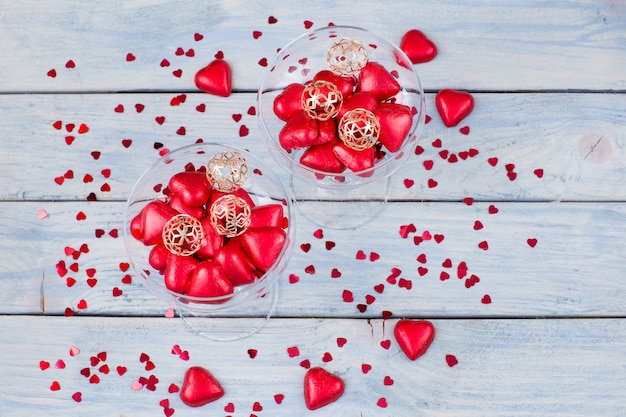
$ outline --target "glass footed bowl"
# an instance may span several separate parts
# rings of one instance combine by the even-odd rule
[[[130,193],[125,213],[124,236],[127,252],[135,272],[151,292],[177,309],[183,319],[188,314],[194,317],[221,315],[232,315],[239,311],[245,316],[257,314],[252,306],[266,297],[287,265],[295,241],[295,224],[292,209],[292,198],[290,192],[284,188],[275,173],[259,159],[246,151],[222,144],[202,143],[180,148],[163,156],[152,164],[141,176]],[[171,207],[176,206],[181,211],[174,201],[179,194],[170,192],[168,185],[173,176],[184,171],[206,171],[209,161],[217,161],[211,157],[235,154],[244,158],[248,176],[235,194],[242,197],[244,192],[254,204],[252,211],[260,207],[269,205],[282,207],[282,217],[277,219],[275,210],[273,216],[257,216],[248,229],[237,237],[222,237],[221,246],[213,244],[210,250],[205,248],[191,255],[183,255],[166,252],[168,262],[175,257],[188,257],[200,262],[216,263],[223,262],[230,264],[236,261],[249,267],[251,258],[241,244],[234,258],[222,257],[218,254],[223,248],[253,231],[272,229],[274,234],[278,228],[285,240],[273,249],[272,256],[263,261],[276,258],[269,267],[255,267],[256,275],[252,281],[247,278],[233,285],[232,292],[215,296],[196,296],[173,290],[165,284],[167,268],[149,260],[151,252],[155,246],[166,246],[161,243],[151,244],[160,237],[151,228],[160,229],[163,222],[155,212],[166,218],[175,213],[165,209],[153,210],[150,215],[144,214],[144,207],[157,201],[166,203]],[[215,236],[214,231],[207,232],[211,226],[209,213],[217,202],[209,203],[220,195],[233,194],[211,189],[209,184],[209,197],[206,204],[190,211],[201,221],[205,236]],[[243,170],[240,165],[230,165],[231,159],[217,158],[218,173],[225,178],[242,178],[234,174]],[[143,243],[143,233],[155,235],[149,242]],[[199,188],[196,184],[177,192],[195,191]],[[258,239],[258,247],[266,243],[265,238],[257,236],[252,242]],[[271,313],[264,310],[259,314],[267,319]],[[207,282],[212,274],[200,274]],[[227,275],[230,282],[233,274],[231,270]],[[271,218],[271,225],[261,223]],[[187,281],[187,287],[191,293],[191,282]],[[242,252],[248,260],[241,261]],[[160,239],[170,240],[163,234]],[[217,216],[216,225],[222,220]],[[257,252],[264,249],[256,247]]]
[[[400,49],[381,37],[365,29],[346,26],[331,26],[305,33],[281,49],[268,68],[257,94],[260,127],[272,155],[281,166],[294,176],[317,187],[347,189],[369,184],[387,178],[396,171],[414,151],[420,138],[425,118],[425,98],[418,74],[410,60]],[[317,139],[311,139],[314,135],[306,126],[312,125],[296,120],[302,112],[313,118],[328,117],[335,122],[334,138],[327,142],[329,121],[318,121],[319,132]],[[356,142],[356,152],[340,148],[342,168],[332,158],[333,152],[319,148],[319,152],[311,150],[333,141],[343,147],[342,130],[348,141]],[[364,118],[353,112],[343,114],[346,109],[354,110],[358,108],[368,109],[370,115]],[[359,92],[375,96],[375,102],[362,96],[357,100],[349,98]],[[379,136],[369,134],[376,129],[376,122],[371,119],[371,112],[379,122]],[[319,81],[329,81],[343,94],[339,100],[333,87]],[[372,150],[361,150],[365,136]],[[410,113],[393,108],[390,103],[401,105]],[[337,83],[330,73],[342,79]]]

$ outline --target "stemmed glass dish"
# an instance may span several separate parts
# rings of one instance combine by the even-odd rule
[[[274,172],[258,158],[246,151],[222,144],[202,143],[180,148],[163,156],[152,164],[137,181],[128,199],[125,216],[124,237],[129,258],[136,274],[150,291],[176,309],[189,326],[203,336],[217,340],[232,340],[254,333],[268,320],[276,305],[278,288],[276,282],[288,263],[294,243],[295,229],[291,193],[285,189]],[[236,329],[219,327],[217,317],[244,316]]]
[[[414,151],[421,135],[425,117],[425,98],[418,75],[408,57],[396,46],[367,30],[345,26],[331,26],[304,34],[282,48],[268,68],[258,92],[259,124],[271,154],[278,163],[291,174],[291,188],[304,214],[315,222],[328,227],[349,228],[363,224],[377,214],[384,206],[388,196],[389,179]],[[317,204],[331,201],[345,204]]]

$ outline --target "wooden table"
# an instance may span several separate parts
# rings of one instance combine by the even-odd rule
[[[196,416],[623,416],[626,405],[626,186],[626,7],[622,1],[542,2],[451,1],[341,2],[149,1],[77,2],[24,0],[0,5],[0,148],[0,301],[0,407],[2,416]],[[288,175],[269,158],[255,116],[256,89],[275,52],[296,36],[331,23],[365,27],[397,44],[409,29],[420,29],[439,47],[435,60],[416,66],[427,94],[427,123],[417,153],[392,178],[389,204],[379,217],[362,227],[346,230],[323,229],[299,216],[296,247],[286,272],[279,282],[280,298],[272,320],[254,336],[231,342],[212,342],[193,333],[177,318],[167,318],[169,306],[146,290],[128,267],[122,235],[125,200],[141,172],[161,154],[203,138],[245,148],[267,159],[287,183]],[[322,367],[345,380],[345,393],[337,402],[315,411],[307,411],[301,394],[306,365]],[[208,368],[226,389],[223,398],[200,408],[186,407],[175,392],[192,364]],[[393,336],[393,325],[402,317],[430,320],[437,334],[427,353],[413,363],[404,356]],[[226,99],[199,92],[193,82],[194,74],[221,53],[233,70],[233,94]],[[444,127],[434,105],[434,95],[444,87],[472,92],[475,109],[457,128]],[[237,329],[246,319],[223,319],[224,329]]]

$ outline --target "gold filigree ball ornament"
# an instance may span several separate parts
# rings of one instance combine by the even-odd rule
[[[306,85],[302,93],[301,102],[303,108],[309,117],[322,121],[328,120],[337,116],[341,108],[343,100],[343,95],[333,83],[322,80],[318,80]]]
[[[213,188],[223,192],[231,192],[235,191],[245,183],[248,175],[248,169],[245,158],[237,152],[231,151],[224,151],[216,154],[208,161],[206,175],[209,182]]]
[[[380,124],[378,118],[370,111],[362,108],[358,108],[346,112],[341,119],[338,128],[339,136],[345,145],[356,150],[362,150],[367,149],[375,145],[378,140],[380,132]]]
[[[343,76],[350,76],[358,74],[363,67],[367,64],[368,60],[367,51],[360,41],[349,38],[343,38],[332,45],[327,52],[327,62],[329,67],[335,74]]]
[[[220,234],[230,238],[240,235],[245,232],[250,224],[250,220],[251,210],[249,204],[243,199],[232,194],[227,194],[215,200],[211,206],[209,213],[210,221],[215,230]]]
[[[194,217],[186,214],[178,214],[170,219],[165,225],[162,232],[162,239],[165,246],[171,253],[181,256],[189,256],[194,254],[200,249],[204,236],[204,230],[200,221]]]

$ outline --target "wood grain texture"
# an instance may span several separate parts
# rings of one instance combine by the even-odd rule
[[[623,277],[626,271],[622,260],[626,255],[623,237],[626,233],[626,206],[621,203],[496,203],[498,214],[489,214],[490,203],[474,203],[471,207],[461,203],[389,203],[380,216],[360,228],[349,230],[324,229],[322,239],[313,236],[318,227],[301,216],[297,217],[297,235],[292,259],[280,281],[280,300],[275,314],[279,316],[339,317],[380,317],[384,310],[402,316],[459,317],[620,316],[625,314],[622,296],[626,290]],[[124,284],[123,279],[129,273],[120,269],[120,263],[128,262],[122,239],[124,203],[33,202],[0,204],[0,234],[5,237],[0,243],[0,253],[6,254],[1,291],[3,295],[2,312],[12,314],[19,312],[41,313],[40,285],[44,286],[45,314],[63,314],[68,307],[80,314],[113,315],[162,315],[169,306],[146,290],[133,273],[131,285]],[[56,266],[61,260],[69,268],[75,262],[78,270],[59,276]],[[404,239],[400,236],[401,226],[413,224],[416,230]],[[89,286],[87,271],[95,267],[96,286]],[[464,261],[468,273],[459,280],[458,267]],[[39,209],[46,209],[49,218],[40,221],[36,215]],[[402,272],[393,283],[388,280],[394,267]],[[433,237],[416,245],[414,238],[424,236],[425,231]],[[71,255],[87,244],[88,251],[75,259]],[[351,292],[354,301],[344,302],[344,289]],[[86,221],[75,221],[78,211],[86,214]],[[112,296],[114,287],[123,290],[122,296]],[[491,297],[491,304],[481,303],[485,293]],[[89,307],[83,310],[76,308],[82,299]],[[68,288],[67,277],[73,277],[77,283]],[[481,280],[471,286],[472,274]],[[536,247],[529,246],[528,239],[536,239]],[[488,250],[479,248],[480,242],[487,242]],[[109,234],[114,230],[120,232],[117,239]],[[297,282],[289,283],[292,274],[298,277]],[[450,278],[442,281],[442,272],[448,273]],[[359,304],[367,307],[364,313],[359,312]],[[102,230],[102,237],[96,237],[96,230]],[[357,259],[360,250],[366,259]],[[475,230],[478,221],[483,229]]]
[[[396,2],[393,7],[381,7],[379,2],[312,2],[304,5],[297,0],[278,3],[262,2],[202,0],[153,2],[145,0],[117,1],[107,3],[60,1],[44,3],[31,0],[19,3],[4,3],[0,9],[0,35],[3,40],[0,50],[4,62],[0,71],[0,92],[73,91],[170,91],[195,90],[192,76],[221,50],[233,69],[233,85],[236,90],[256,90],[266,68],[258,64],[264,58],[271,61],[277,50],[307,31],[304,22],[311,21],[314,30],[330,23],[365,27],[397,44],[406,31],[415,28],[422,30],[438,45],[439,54],[435,61],[418,67],[427,89],[455,88],[475,90],[543,90],[548,89],[625,90],[626,84],[624,74],[626,13],[622,2],[588,0],[575,2],[509,1],[495,5],[488,0],[461,4],[455,1]],[[175,54],[178,48],[194,50],[194,57]],[[52,69],[57,70],[55,79],[45,75]],[[184,70],[179,79],[172,74],[179,69]],[[263,33],[257,40],[252,36],[255,30]],[[199,32],[204,38],[198,42],[193,38]],[[135,57],[135,61],[125,61],[128,53]],[[69,60],[73,61],[75,68],[65,68]],[[270,15],[279,21],[268,25]],[[160,66],[165,58],[171,65]]]
[[[515,416],[621,416],[626,389],[622,362],[626,341],[624,320],[435,320],[436,337],[426,354],[411,363],[399,349],[392,334],[395,321],[288,319],[275,319],[252,337],[224,345],[200,337],[182,328],[182,323],[175,319],[152,319],[86,318],[1,317],[0,328],[12,336],[3,342],[3,354],[0,358],[0,374],[5,386],[0,395],[6,415],[34,415],[44,412],[50,417],[80,414],[94,417],[116,415],[153,416],[164,412],[159,402],[166,398],[179,416],[228,415],[223,409],[231,404],[235,415],[251,415],[255,401],[263,407],[256,415],[307,415],[301,391],[305,369],[298,364],[305,359],[338,375],[345,381],[346,388],[341,400],[314,412],[320,416],[408,416],[412,415]],[[214,403],[195,409],[184,406],[176,394],[167,393],[170,383],[181,385],[185,370],[193,364],[208,368],[224,387],[225,395]],[[159,379],[156,390],[132,390],[133,381],[152,375]],[[186,362],[170,352],[175,345],[188,352],[190,359]],[[98,384],[92,384],[79,372],[86,368],[101,379]],[[147,372],[139,359],[142,353],[147,354],[156,367]],[[106,352],[106,361],[91,367],[90,357]],[[450,368],[446,363],[446,355],[454,355],[459,364]],[[287,348],[298,347],[299,355],[290,358]],[[69,357],[69,351],[72,346],[80,349],[80,355]],[[43,372],[38,365],[42,359],[52,366]],[[104,363],[110,367],[109,375],[97,371]],[[82,393],[82,402],[76,403],[71,397],[76,392]],[[62,388],[57,392],[48,388],[56,380]],[[230,320],[224,326],[235,330],[238,322]],[[65,369],[54,368],[59,358],[65,362]],[[127,372],[119,377],[116,366],[124,366]],[[285,396],[280,405],[274,399],[276,393]],[[380,346],[382,340],[390,340],[389,350]],[[342,348],[336,344],[339,337],[347,339]],[[386,400],[387,408],[376,405],[381,398]],[[362,371],[362,364],[372,365],[368,373]],[[256,357],[251,359],[248,349],[256,349]],[[333,358],[327,362],[322,361],[326,353]],[[28,360],[24,361],[23,350],[28,350]],[[385,385],[386,377],[391,378],[392,385]]]
[[[626,117],[622,109],[626,108],[626,96],[622,94],[475,94],[476,107],[471,115],[457,128],[445,128],[435,108],[433,95],[428,95],[427,112],[433,119],[425,126],[420,145],[425,152],[410,158],[392,178],[389,198],[393,200],[461,200],[468,196],[480,200],[554,201],[565,200],[588,201],[625,201],[626,193],[622,180],[626,174]],[[248,113],[255,104],[254,94],[238,94],[226,99],[203,94],[187,94],[184,104],[172,106],[170,101],[179,94],[136,94],[48,95],[0,95],[0,110],[5,116],[0,121],[0,151],[4,156],[0,169],[0,197],[4,200],[85,200],[91,192],[101,200],[125,200],[134,183],[164,148],[172,150],[197,141],[221,142],[247,149],[260,156],[288,183],[288,175],[270,157],[258,126],[257,116]],[[58,185],[54,180],[66,174],[70,169],[74,177]],[[509,163],[517,176],[513,182],[507,175]],[[470,132],[466,136],[458,131],[461,126],[469,126]],[[462,156],[471,149],[479,152],[475,157]],[[76,131],[84,124],[90,129],[82,135]],[[110,178],[103,177],[102,169],[110,169]],[[206,105],[205,112],[196,111],[196,106]],[[123,144],[124,139],[133,141],[127,149]],[[431,170],[425,167],[425,161],[433,161]],[[428,184],[431,179],[438,183],[433,189]],[[114,111],[120,104],[125,109],[121,113]],[[100,191],[105,182],[111,191]],[[62,124],[59,131],[53,125],[58,121]],[[67,125],[75,125],[71,132],[67,132]],[[440,152],[448,152],[447,159],[442,158]],[[438,148],[433,145],[438,138],[441,143]],[[96,161],[93,151],[101,152]],[[138,114],[136,104],[144,106]],[[452,153],[458,162],[450,162]],[[542,169],[541,178],[534,172]],[[164,117],[162,125],[155,120]],[[495,166],[491,165],[492,158],[496,158]]]

